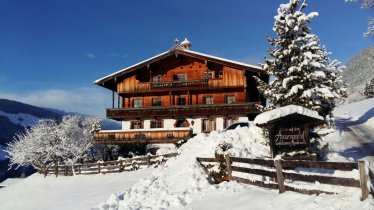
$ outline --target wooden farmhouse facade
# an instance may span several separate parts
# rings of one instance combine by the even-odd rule
[[[268,75],[259,67],[243,63],[204,54],[190,50],[191,43],[186,39],[181,44],[177,44],[169,50],[156,56],[97,80],[94,83],[112,91],[112,107],[105,110],[107,118],[122,122],[122,130],[102,130],[94,136],[94,143],[108,143],[112,144],[141,142],[146,143],[170,143],[188,139],[194,134],[216,130],[222,130],[233,123],[240,121],[247,121],[254,118],[259,112],[255,104],[264,104],[265,100],[259,94],[253,76],[255,75],[268,82]]]

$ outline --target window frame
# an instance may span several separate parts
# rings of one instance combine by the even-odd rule
[[[214,78],[213,72],[203,72],[203,79],[205,79],[209,80]],[[208,77],[204,76],[206,75],[211,75]]]
[[[187,74],[185,73],[181,74],[176,74],[176,81],[182,81],[186,81],[187,79]],[[181,77],[179,76],[183,75],[184,79],[182,80],[181,79]]]
[[[142,120],[131,120],[130,123],[130,129],[144,129],[144,121]]]
[[[152,106],[162,106],[162,99],[160,98],[152,98],[152,102],[151,100]],[[156,100],[159,100],[159,105],[155,105],[154,101]]]
[[[143,107],[143,99],[138,98],[134,98],[132,101],[132,106],[134,107]],[[135,102],[137,101],[140,101],[141,102],[140,106],[138,104],[137,106]]]
[[[152,82],[161,82],[161,75],[156,75],[152,77]]]
[[[153,119],[151,120],[150,121],[150,128],[163,128],[164,126],[164,120],[158,119]],[[157,126],[152,126],[155,125]]]
[[[210,132],[216,130],[216,120],[212,118],[204,118],[206,119],[202,119],[202,132],[207,133],[205,132]],[[208,124],[205,123],[208,122]],[[205,129],[206,128],[208,129]]]
[[[183,96],[179,96],[181,97],[177,97],[177,103],[175,104],[180,105],[182,106],[187,104],[187,97]],[[179,103],[181,102],[180,99],[184,99],[184,104]]]
[[[225,119],[224,117],[223,128],[225,129],[235,123],[238,123],[239,121],[238,117],[226,117]],[[231,122],[228,124],[226,123]]]
[[[225,104],[235,104],[236,103],[236,99],[235,95],[225,95],[224,102],[225,100]],[[235,100],[234,101],[229,103],[229,102],[228,98],[232,98],[231,97]]]
[[[203,104],[206,105],[210,105],[214,104],[214,97],[212,96],[203,96]],[[211,103],[205,103],[208,101],[205,99],[210,98],[211,99]]]

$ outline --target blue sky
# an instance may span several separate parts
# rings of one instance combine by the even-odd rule
[[[92,84],[94,80],[167,50],[171,47],[175,38],[182,40],[186,37],[193,43],[192,49],[200,52],[253,64],[261,63],[269,46],[265,38],[266,35],[273,36],[272,27],[278,6],[287,0],[203,0],[182,1],[178,0],[140,0],[136,1],[116,0],[0,0],[0,97],[21,101],[35,105],[104,116],[105,108],[111,105],[111,92]],[[342,0],[310,0],[306,12],[316,11],[320,14],[311,22],[312,32],[318,35],[322,43],[332,53],[331,57],[345,63],[363,49],[373,45],[373,38],[363,38],[362,34],[367,26],[367,18],[372,15],[372,11],[361,9],[358,4],[349,4]]]

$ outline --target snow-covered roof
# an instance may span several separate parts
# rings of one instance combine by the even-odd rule
[[[282,107],[269,111],[264,112],[260,114],[255,118],[254,123],[257,125],[261,125],[266,124],[272,121],[289,115],[296,114],[302,115],[319,120],[324,120],[324,118],[318,114],[318,112],[300,106],[294,105],[288,105],[283,107]]]
[[[167,51],[164,52],[145,60],[128,67],[120,70],[111,74],[96,80],[94,83],[100,85],[105,82],[127,73],[133,70],[149,64],[153,62],[157,61],[170,55],[176,54],[187,55],[185,56],[197,57],[208,60],[214,62],[219,62],[231,64],[247,70],[253,71],[261,73],[266,73],[265,71],[261,69],[261,67],[240,62],[231,60],[202,53],[194,51],[184,49],[178,45],[176,45],[176,46]]]

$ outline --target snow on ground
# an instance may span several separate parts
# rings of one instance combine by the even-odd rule
[[[350,196],[344,195],[328,195],[324,194],[316,195],[308,195],[292,192],[287,192],[280,194],[275,190],[270,190],[248,185],[240,185],[234,182],[220,184],[223,189],[218,191],[214,191],[210,193],[203,198],[192,202],[186,206],[180,207],[172,206],[169,210],[179,210],[183,209],[190,210],[199,210],[203,209],[210,210],[225,210],[229,209],[242,210],[292,210],[314,210],[318,209],[323,210],[374,210],[374,203],[372,199],[369,199],[361,202],[358,194]]]
[[[0,210],[53,210],[60,209],[79,210],[90,209],[102,200],[105,200],[112,193],[130,187],[142,178],[149,177],[154,170],[153,168],[152,168],[131,172],[127,172],[116,174],[107,174],[71,176],[67,177],[63,176],[56,177],[52,175],[45,178],[39,174],[35,174],[11,186],[3,188],[0,188]]]
[[[213,131],[210,135],[200,134],[190,140],[179,148],[180,155],[175,158],[170,159],[165,165],[154,172],[152,178],[143,180],[133,186],[132,188],[126,189],[121,193],[113,194],[105,203],[98,205],[98,209],[166,209],[172,206],[184,206],[201,197],[209,193],[217,191],[225,190],[225,187],[220,187],[220,185],[211,185],[207,179],[207,175],[196,160],[196,157],[214,157],[214,153],[218,144],[225,142],[230,144],[234,147],[227,152],[232,156],[251,157],[260,157],[269,156],[269,147],[264,145],[265,140],[261,134],[260,128],[256,127],[252,123],[251,129],[238,127],[237,129],[224,132]]]
[[[13,124],[19,125],[23,127],[27,127],[32,125],[36,123],[39,119],[39,118],[29,114],[20,113],[14,114],[9,113],[1,111],[0,110],[0,115],[3,116],[7,117]]]
[[[96,209],[214,209],[309,209],[324,209],[328,206],[331,209],[374,209],[374,201],[371,199],[361,202],[359,198],[360,192],[355,189],[349,190],[342,194],[334,195],[309,196],[291,192],[287,192],[281,195],[275,190],[269,190],[251,186],[239,184],[235,182],[225,182],[218,185],[212,185],[207,180],[207,175],[203,170],[196,160],[196,157],[214,157],[214,152],[218,144],[225,142],[232,144],[233,148],[229,149],[228,153],[233,156],[248,157],[269,157],[269,147],[264,145],[265,141],[259,128],[251,124],[250,128],[239,128],[223,132],[213,132],[209,135],[201,134],[191,139],[179,149],[180,155],[175,158],[170,159],[164,166],[156,170],[150,179],[143,179],[130,188],[125,189],[121,192],[112,194],[107,201],[98,205]]]
[[[261,157],[266,158],[270,156],[269,146],[265,145],[265,140],[260,129],[251,123],[250,128],[240,128],[223,132],[215,131],[209,135],[200,134],[187,142],[178,149],[179,155],[155,169],[146,169],[127,173],[69,177],[57,177],[50,176],[45,179],[40,175],[34,175],[22,181],[7,188],[0,189],[0,209],[89,209],[93,207],[97,209],[245,209],[347,209],[363,209],[374,210],[374,200],[370,197],[361,203],[359,189],[351,189],[335,195],[314,195],[310,196],[292,192],[286,192],[279,195],[277,190],[270,190],[263,188],[231,182],[225,182],[218,185],[213,185],[208,182],[207,174],[197,162],[195,157],[214,157],[214,153],[218,145],[224,142],[231,144],[232,148],[227,151],[231,156],[252,157]],[[349,140],[347,131],[340,128],[322,139],[330,143],[330,149],[327,160],[334,161],[353,161],[357,159],[349,156],[347,151],[357,143]],[[373,99],[364,101],[360,104],[352,104],[337,109],[336,116],[347,116],[339,125],[355,122],[366,123],[372,120]]]
[[[12,185],[21,181],[25,179],[23,178],[9,178],[0,183],[0,187],[6,187]]]

